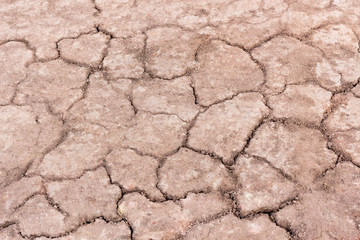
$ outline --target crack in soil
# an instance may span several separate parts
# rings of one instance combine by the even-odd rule
[[[177,197],[169,195],[159,185],[160,179],[159,172],[162,168],[167,158],[179,152],[181,148],[186,148],[199,154],[207,156],[223,165],[234,181],[239,183],[232,168],[239,156],[252,157],[268,165],[283,177],[298,186],[299,184],[296,179],[271,163],[266,158],[250,154],[247,151],[252,140],[260,127],[267,122],[281,123],[285,125],[292,124],[320,131],[326,140],[326,148],[337,156],[336,162],[321,171],[316,177],[312,184],[316,184],[344,161],[350,162],[359,169],[360,167],[342,148],[333,142],[333,132],[326,126],[325,122],[334,111],[339,108],[340,104],[334,100],[337,95],[350,93],[357,97],[352,90],[360,84],[360,77],[355,84],[345,82],[341,73],[337,72],[340,76],[341,86],[333,89],[328,88],[312,78],[300,83],[285,83],[280,92],[270,94],[266,93],[268,72],[264,64],[252,56],[252,52],[277,37],[283,37],[295,39],[319,52],[326,61],[330,60],[323,51],[310,40],[310,35],[315,31],[336,24],[348,24],[344,21],[321,22],[304,33],[299,35],[290,33],[284,28],[274,33],[250,47],[246,48],[240,44],[235,44],[221,37],[215,37],[209,34],[200,42],[193,55],[195,62],[199,63],[199,51],[211,41],[218,40],[229,46],[236,47],[247,53],[252,60],[262,72],[263,80],[259,87],[253,90],[238,92],[208,105],[199,104],[198,90],[195,86],[194,79],[191,78],[192,102],[201,108],[191,120],[185,121],[176,114],[163,111],[153,111],[141,110],[141,106],[135,105],[131,90],[125,95],[131,106],[135,117],[140,111],[154,115],[160,114],[177,117],[186,124],[185,136],[177,148],[160,157],[154,153],[144,153],[135,147],[124,147],[135,151],[138,155],[151,157],[159,161],[156,170],[156,188],[162,195],[164,199],[157,199],[153,198],[143,190],[125,190],[121,184],[112,179],[106,158],[115,147],[109,145],[109,151],[99,159],[100,163],[93,167],[84,169],[79,176],[70,178],[45,176],[29,171],[37,164],[41,164],[46,155],[55,150],[68,139],[68,135],[72,131],[71,124],[64,118],[63,113],[56,113],[49,103],[45,103],[47,112],[61,122],[61,133],[58,139],[42,152],[39,160],[35,159],[30,162],[14,181],[7,184],[4,188],[23,178],[40,176],[42,180],[41,190],[35,192],[28,196],[19,204],[15,206],[14,213],[24,206],[29,200],[39,195],[44,196],[51,207],[68,219],[72,214],[63,210],[60,205],[48,195],[45,184],[52,181],[74,181],[79,179],[89,172],[104,168],[109,180],[109,184],[114,185],[121,190],[121,197],[116,200],[116,214],[122,218],[119,222],[125,222],[131,233],[130,239],[134,239],[134,228],[128,220],[118,212],[119,204],[123,197],[131,193],[139,193],[151,202],[160,203],[171,201],[179,205],[184,209],[180,201],[187,198],[191,193],[198,194],[205,194],[212,193],[211,189],[189,191],[185,192],[183,197]],[[222,157],[213,152],[199,149],[189,146],[190,131],[196,123],[199,116],[204,113],[211,107],[231,100],[243,93],[260,93],[263,97],[263,102],[269,110],[269,113],[261,118],[252,129],[250,129],[243,148],[231,156],[232,161],[225,163]],[[111,79],[104,64],[105,59],[109,53],[111,39],[116,38],[116,30],[112,33],[104,28],[103,22],[99,21],[94,27],[75,36],[69,36],[58,39],[55,43],[58,56],[46,59],[39,59],[36,54],[37,49],[31,45],[27,39],[12,39],[0,41],[0,46],[10,42],[16,42],[23,43],[32,53],[32,60],[24,66],[28,67],[32,63],[52,61],[59,58],[66,63],[87,69],[87,75],[84,83],[80,88],[82,92],[82,96],[71,104],[65,112],[69,112],[78,102],[86,99],[90,82],[90,77],[97,72],[102,73],[106,82],[110,84],[116,79]],[[307,123],[293,118],[273,118],[273,110],[269,104],[269,97],[284,93],[288,86],[308,84],[309,82],[332,93],[330,107],[324,111],[319,125]],[[298,187],[296,196],[286,199],[273,208],[260,208],[244,216],[240,215],[240,209],[236,196],[236,190],[241,187],[236,185],[236,189],[229,191],[218,191],[224,199],[230,199],[232,207],[216,214],[192,221],[183,235],[174,237],[184,239],[189,230],[194,226],[211,222],[231,213],[240,219],[251,220],[259,216],[266,215],[276,226],[285,230],[291,239],[298,239],[296,232],[289,227],[279,223],[273,215],[287,206],[301,202],[301,195],[308,192],[305,188]],[[109,37],[101,54],[100,62],[95,66],[68,59],[61,53],[59,45],[61,41],[68,39],[77,39],[84,35],[102,33]],[[157,79],[165,81],[171,81],[186,76],[191,76],[197,68],[186,68],[179,74],[175,74],[170,77],[162,77],[152,72],[148,62],[148,37],[147,32],[154,29],[165,27],[182,30],[188,32],[198,33],[207,26],[216,29],[222,25],[231,23],[234,19],[216,24],[211,22],[211,16],[209,16],[205,25],[196,30],[177,24],[152,24],[139,31],[145,36],[141,53],[138,57],[141,61],[144,73],[140,78],[127,78],[134,82],[144,79]],[[79,221],[74,226],[70,227],[63,233],[54,236],[50,234],[34,235],[25,236],[19,229],[17,233],[25,239],[33,239],[37,237],[45,237],[51,239],[68,236],[78,230],[79,227],[92,223],[98,219],[111,223],[103,214],[99,212],[99,216]],[[19,106],[15,101],[19,93],[18,86],[28,78],[27,74],[25,78],[16,83],[14,93],[8,103],[0,106],[6,106],[10,105]],[[90,0],[97,17],[106,13],[105,9],[100,8],[95,0]],[[18,222],[10,220],[0,225],[0,231],[15,224],[19,228]],[[330,0],[325,8],[338,8],[334,4],[334,0]],[[358,50],[360,54],[360,40],[353,28],[351,28],[358,41]],[[260,9],[265,12],[265,1],[261,1]],[[90,123],[111,130],[108,126],[86,121]],[[341,132],[360,130],[357,126]],[[287,0],[287,9],[280,14],[287,12],[292,2]],[[134,0],[132,8],[137,8],[140,3]],[[39,115],[34,119],[39,125]],[[40,133],[36,141],[38,145]],[[248,23],[248,18],[243,20]],[[32,105],[28,102],[25,106]],[[229,5],[236,2],[232,1]]]

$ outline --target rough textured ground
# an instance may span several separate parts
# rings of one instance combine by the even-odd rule
[[[123,240],[127,239],[242,240],[286,239],[305,240],[360,240],[360,0],[184,0],[180,1],[160,0],[1,0],[0,5],[0,240]]]

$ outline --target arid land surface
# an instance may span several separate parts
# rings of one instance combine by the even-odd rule
[[[127,239],[242,240],[356,240],[360,238],[360,0],[198,0],[1,0],[0,5],[0,240],[123,240]]]

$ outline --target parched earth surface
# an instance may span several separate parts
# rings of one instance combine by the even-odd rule
[[[0,5],[0,240],[122,240],[129,239],[240,240],[287,239],[316,240],[359,240],[360,234],[360,0],[184,0],[180,1],[160,0],[1,0]]]

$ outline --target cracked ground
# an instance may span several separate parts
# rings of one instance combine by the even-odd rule
[[[172,1],[168,0],[1,0],[0,8],[0,240],[123,240],[127,239],[152,240],[170,239],[203,240],[284,240],[360,240],[360,2],[356,0],[193,0]]]

